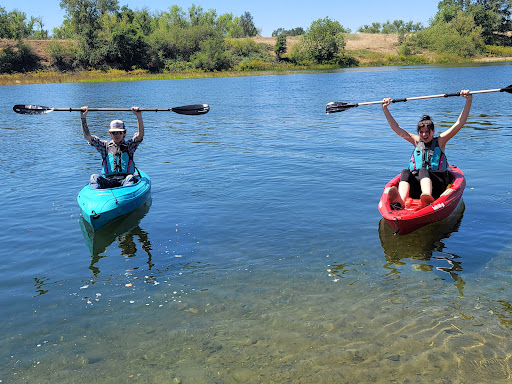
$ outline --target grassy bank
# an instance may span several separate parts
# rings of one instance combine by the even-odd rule
[[[340,68],[335,66],[329,65],[299,66],[286,64],[288,65],[268,65],[258,70],[236,71],[208,72],[197,70],[191,70],[183,72],[171,72],[154,74],[144,70],[124,71],[112,69],[107,71],[95,70],[63,73],[50,70],[43,70],[26,73],[4,74],[0,75],[0,85],[44,84],[57,83],[106,82],[153,80],[170,80],[204,78],[255,76],[274,74],[284,74],[307,71],[312,72],[331,71]],[[452,57],[406,56],[379,53],[364,51],[348,51],[347,55],[358,58],[359,67],[399,66],[472,62],[493,61],[508,61],[512,58],[482,58],[469,61],[461,60]]]
[[[57,83],[62,83],[103,82],[131,81],[150,80],[172,80],[202,78],[234,77],[247,76],[257,76],[273,74],[283,74],[301,71],[319,71],[332,70],[336,68],[335,66],[323,65],[310,66],[276,65],[269,65],[259,70],[245,71],[236,71],[206,72],[198,70],[191,70],[184,72],[173,72],[154,74],[144,70],[124,71],[112,69],[107,71],[101,71],[97,70],[61,73],[56,71],[44,70],[26,73],[6,74],[0,75],[0,85],[42,84]]]
[[[296,65],[284,62],[278,63],[272,63],[260,60],[253,60],[241,70],[234,71],[208,72],[192,69],[181,72],[168,72],[156,74],[150,73],[144,70],[124,71],[111,69],[107,71],[96,70],[73,72],[58,72],[47,65],[47,69],[28,73],[4,74],[0,75],[0,85],[32,84],[86,82],[105,82],[151,80],[205,78],[250,76],[291,73],[299,71],[324,71],[339,68],[331,65]],[[347,35],[345,55],[355,59],[359,67],[402,66],[411,65],[468,63],[473,62],[512,61],[512,47],[504,47],[486,46],[486,51],[484,55],[467,59],[454,55],[442,55],[427,51],[410,55],[400,55],[398,48],[398,36],[394,34],[372,34],[359,33]],[[26,41],[43,61],[48,63],[47,46],[50,41]],[[259,43],[265,44],[271,53],[276,38],[259,36],[252,39]],[[295,45],[299,43],[299,37],[291,37],[287,39],[288,51]],[[0,47],[11,42],[5,40],[0,42]]]

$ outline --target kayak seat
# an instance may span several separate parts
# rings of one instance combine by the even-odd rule
[[[421,202],[419,193],[415,196],[409,196],[405,201],[405,209],[415,210],[423,207],[424,206]],[[453,177],[445,189],[446,190],[450,188],[455,180]],[[438,199],[441,196],[434,196],[433,195],[434,199]]]

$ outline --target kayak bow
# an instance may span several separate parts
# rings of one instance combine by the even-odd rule
[[[139,174],[137,183],[131,185],[105,189],[96,189],[92,188],[88,185],[84,186],[78,195],[77,200],[81,210],[82,215],[95,231],[116,219],[134,210],[146,202],[150,196],[151,182],[148,176],[143,171],[138,170]]]

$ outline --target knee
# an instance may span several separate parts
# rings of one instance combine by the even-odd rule
[[[124,186],[131,185],[135,183],[136,183],[137,179],[133,174],[131,174],[127,176],[126,177],[123,181],[122,185]]]
[[[425,168],[421,168],[418,173],[419,177],[420,180],[424,178],[430,178],[430,176],[429,171]]]
[[[90,187],[93,188],[99,188],[99,181],[100,175],[98,174],[92,174],[90,177]]]
[[[409,182],[410,176],[411,178],[412,172],[408,169],[403,169],[401,173],[400,181],[405,181]]]

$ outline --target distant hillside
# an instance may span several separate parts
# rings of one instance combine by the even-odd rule
[[[345,36],[346,42],[346,51],[366,50],[387,54],[396,54],[398,36],[395,34],[376,34],[359,33],[355,34],[349,34]],[[43,66],[49,66],[50,58],[47,52],[47,46],[53,40],[24,40],[31,47],[33,51],[40,59]],[[273,48],[276,41],[276,37],[266,37],[258,36],[253,38],[257,42],[269,45],[269,50],[273,55]],[[12,40],[0,39],[0,48],[4,48],[8,46],[15,46],[17,42]],[[288,50],[299,42],[299,37],[287,37],[287,44]]]
[[[378,34],[358,33],[356,34],[349,34],[345,35],[346,46],[345,49],[350,51],[361,50],[367,50],[387,54],[396,54],[398,38],[398,34]],[[276,41],[276,37],[266,37],[258,36],[253,38],[256,42],[263,43],[274,46]],[[287,47],[289,49],[299,41],[299,37],[287,37]]]

